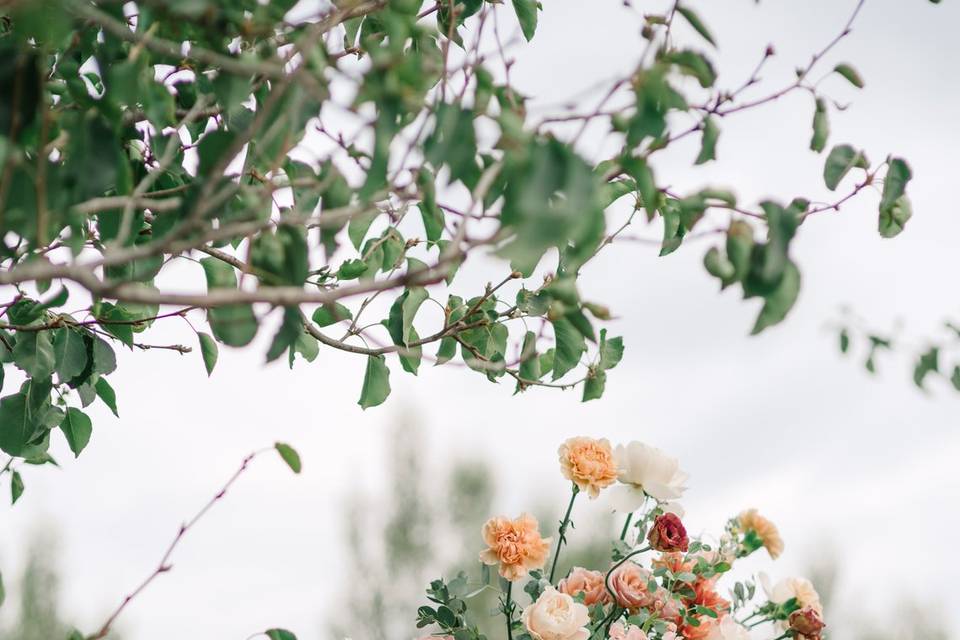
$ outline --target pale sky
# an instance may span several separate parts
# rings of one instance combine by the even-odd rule
[[[208,381],[197,354],[122,352],[112,382],[118,393],[121,419],[115,419],[98,403],[90,408],[95,434],[78,462],[57,437],[53,450],[63,469],[27,469],[27,490],[17,507],[0,506],[0,562],[9,591],[27,540],[40,528],[59,532],[65,612],[90,633],[121,598],[152,570],[180,523],[211,497],[248,452],[281,440],[295,444],[305,461],[303,474],[295,477],[274,456],[263,456],[177,549],[170,574],[162,576],[128,608],[120,625],[127,639],[242,638],[272,625],[290,628],[303,640],[321,639],[343,578],[341,505],[355,488],[382,492],[387,429],[402,411],[414,414],[428,436],[427,466],[442,471],[451,457],[484,456],[498,472],[497,512],[512,513],[534,506],[534,497],[553,497],[559,510],[568,490],[557,469],[555,447],[573,434],[650,442],[677,456],[692,478],[685,503],[690,530],[719,532],[727,516],[754,505],[777,522],[788,546],[781,561],[761,567],[776,578],[791,575],[828,550],[841,560],[840,605],[861,616],[881,612],[906,594],[926,605],[941,605],[954,628],[960,623],[960,611],[948,608],[959,563],[948,548],[960,525],[960,452],[959,395],[937,380],[925,396],[911,384],[907,359],[883,358],[879,377],[870,378],[857,361],[840,357],[829,324],[847,304],[884,331],[900,321],[909,340],[919,344],[949,317],[960,318],[955,282],[960,218],[955,199],[960,47],[955,32],[960,6],[916,0],[868,0],[852,32],[823,64],[824,73],[841,60],[854,63],[867,83],[859,92],[837,77],[823,81],[837,101],[853,103],[845,113],[831,112],[832,141],[862,146],[875,161],[890,152],[908,159],[916,176],[908,188],[915,214],[900,238],[883,241],[876,232],[877,193],[868,193],[841,210],[807,220],[792,247],[804,277],[800,299],[786,322],[758,337],[747,337],[759,304],[718,289],[700,263],[709,241],[696,241],[661,259],[653,246],[627,243],[610,246],[585,271],[581,289],[621,318],[609,324],[610,333],[623,335],[627,350],[601,401],[581,405],[578,392],[536,390],[515,398],[508,383],[495,385],[462,368],[424,366],[416,378],[392,366],[393,394],[385,406],[362,412],[357,404],[364,362],[355,356],[325,349],[313,364],[263,366],[267,331],[252,350],[222,350],[217,369]],[[809,95],[798,94],[723,122],[717,163],[691,170],[697,142],[669,153],[657,174],[682,190],[707,183],[735,187],[743,203],[802,195],[828,199],[821,178],[823,158],[807,150],[813,106]],[[541,104],[555,104],[631,67],[640,50],[637,21],[615,0],[549,0],[533,44],[517,49],[513,83]],[[777,48],[756,96],[781,85],[842,27],[855,0],[691,2],[718,35],[721,86],[741,84],[769,41]],[[502,274],[503,264],[480,260],[466,267],[461,285],[467,293]],[[192,332],[181,323],[159,323],[150,341],[192,343]],[[658,239],[660,227],[640,224],[632,233]],[[582,150],[592,154],[601,142],[588,136]]]

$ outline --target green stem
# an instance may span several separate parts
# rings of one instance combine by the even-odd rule
[[[622,531],[620,535],[620,539],[621,541],[625,540],[628,529],[633,517],[633,512],[629,513],[628,514],[623,527]]]
[[[506,618],[507,636],[508,640],[512,640],[512,604],[511,599],[512,585],[512,581],[509,581],[507,587],[505,599],[504,613]]]
[[[565,532],[570,522],[570,518],[575,500],[579,492],[579,487],[574,483],[572,490],[572,495],[563,519],[560,523],[557,546],[548,579],[551,584],[553,583],[556,568],[561,548],[565,541]]]

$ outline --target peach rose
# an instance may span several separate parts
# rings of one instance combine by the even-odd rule
[[[610,598],[604,583],[604,574],[598,571],[593,571],[578,567],[574,567],[568,576],[559,582],[557,589],[562,593],[572,596],[583,593],[584,597],[583,601],[586,606],[609,603]]]
[[[648,607],[655,602],[655,598],[648,590],[648,583],[651,577],[651,573],[633,562],[626,562],[613,571],[610,576],[609,583],[615,599],[620,606],[632,611]]]
[[[598,497],[600,490],[614,483],[618,475],[618,469],[610,443],[605,439],[597,440],[585,437],[575,437],[567,440],[560,446],[558,453],[563,475],[576,484],[579,489],[588,493],[591,498]]]
[[[623,623],[618,621],[614,623],[610,626],[608,636],[609,640],[647,640],[647,636],[640,627],[633,625]]]
[[[753,531],[761,541],[763,545],[767,550],[771,558],[775,559],[780,556],[784,548],[784,544],[777,528],[770,520],[760,515],[756,509],[750,509],[740,513],[737,519],[740,528],[744,531]]]
[[[547,587],[538,599],[523,610],[521,617],[522,622],[534,640],[587,640],[590,634],[587,628],[590,622],[588,607],[573,600],[571,596],[559,592],[552,587]]]
[[[530,570],[542,568],[547,559],[551,538],[543,539],[539,533],[537,520],[529,514],[524,513],[514,520],[503,517],[494,517],[486,522],[482,530],[483,539],[489,548],[481,552],[480,559],[484,564],[491,565],[499,564],[499,574],[510,581],[526,576]]]
[[[681,603],[671,592],[661,587],[657,589],[654,595],[655,600],[651,608],[653,613],[659,618],[675,626],[678,622],[682,621],[682,617],[680,613]]]

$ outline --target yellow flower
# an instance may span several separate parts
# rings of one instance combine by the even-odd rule
[[[753,531],[760,539],[767,550],[771,558],[775,559],[780,556],[784,548],[784,543],[776,526],[768,519],[760,515],[756,509],[749,509],[739,514],[738,519],[738,524],[743,531]]]
[[[567,440],[560,447],[558,452],[562,475],[576,484],[579,489],[588,493],[591,498],[596,498],[601,490],[616,481],[618,474],[618,469],[610,443],[605,439],[597,440],[585,437],[575,437]]]
[[[484,564],[491,565],[499,564],[499,574],[510,581],[526,576],[529,571],[543,567],[547,558],[551,539],[543,539],[539,533],[537,519],[525,513],[514,520],[504,517],[494,517],[486,522],[482,530],[483,540],[489,548],[481,552],[480,559]]]

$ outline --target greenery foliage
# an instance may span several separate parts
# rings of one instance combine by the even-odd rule
[[[836,144],[825,157],[824,180],[829,190],[853,182],[849,192],[833,204],[815,205],[801,197],[744,208],[731,190],[706,186],[687,194],[674,193],[656,170],[656,160],[681,138],[700,135],[703,144],[694,164],[715,161],[721,121],[797,90],[815,98],[812,150],[827,150],[829,99],[809,75],[850,29],[860,2],[846,27],[783,87],[765,96],[748,97],[771,50],[739,89],[718,88],[710,50],[717,39],[691,6],[675,3],[667,13],[646,15],[645,48],[631,74],[615,81],[595,109],[536,120],[527,115],[525,96],[509,80],[509,59],[479,54],[481,42],[502,42],[490,23],[513,19],[529,41],[537,31],[538,4],[521,0],[508,7],[476,0],[453,5],[405,0],[345,0],[316,14],[293,11],[295,1],[92,2],[84,0],[3,3],[0,67],[0,232],[0,284],[7,286],[0,357],[22,373],[24,381],[0,402],[0,448],[15,458],[44,462],[51,432],[59,427],[76,456],[86,447],[93,427],[82,408],[98,399],[117,414],[117,396],[108,378],[116,369],[115,347],[192,349],[182,345],[150,345],[140,338],[158,320],[188,320],[208,374],[215,369],[219,346],[244,347],[255,338],[268,315],[278,315],[266,359],[315,360],[321,346],[353,352],[368,359],[359,401],[363,408],[379,405],[389,396],[391,367],[416,375],[423,360],[466,365],[490,380],[512,379],[518,392],[533,386],[582,387],[584,401],[601,397],[607,374],[623,356],[623,341],[594,327],[611,313],[578,289],[578,274],[639,215],[663,221],[662,255],[673,253],[711,216],[727,221],[706,234],[722,240],[704,256],[707,273],[763,303],[753,333],[782,321],[797,299],[802,276],[789,251],[800,226],[817,213],[832,211],[871,184],[884,181],[877,226],[884,238],[900,233],[912,213],[905,193],[912,171],[900,157],[873,163],[852,144]],[[610,158],[587,158],[553,125],[605,121],[622,148]],[[481,249],[507,262],[496,282],[474,293],[457,286],[458,266]],[[383,320],[365,321],[379,295],[394,296]],[[853,66],[844,62],[833,73],[858,88],[865,84]],[[683,19],[701,42],[679,42],[671,28]]]

